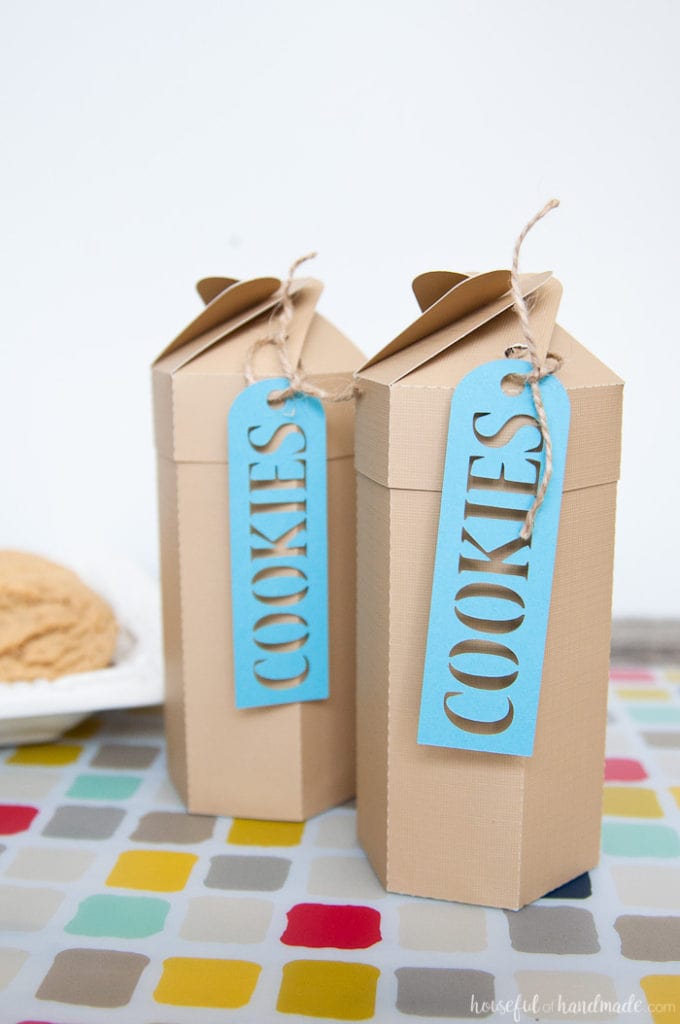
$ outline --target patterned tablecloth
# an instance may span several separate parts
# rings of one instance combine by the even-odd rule
[[[505,1021],[608,1020],[678,1024],[680,1017],[680,671],[631,669],[612,673],[601,866],[517,913],[384,894],[355,841],[355,809],[349,804],[300,825],[185,815],[165,773],[160,709],[109,712],[90,719],[56,744],[0,750],[0,1021],[60,1024],[202,1024],[322,1020],[433,1021],[480,1018]]]

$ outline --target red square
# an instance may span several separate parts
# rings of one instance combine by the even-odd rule
[[[372,908],[361,906],[341,906],[305,903],[293,906],[287,914],[288,922],[287,927],[280,939],[284,944],[314,948],[365,949],[381,941],[380,922],[380,913]]]
[[[627,758],[607,758],[605,762],[605,781],[640,781],[649,777],[642,764],[638,760]]]
[[[16,834],[27,830],[38,813],[38,809],[32,806],[22,805],[0,804],[0,834],[7,835]]]

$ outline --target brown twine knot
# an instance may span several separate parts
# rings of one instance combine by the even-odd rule
[[[254,363],[255,355],[261,348],[272,345],[276,350],[283,376],[288,380],[288,388],[272,391],[268,399],[274,403],[279,403],[298,394],[304,394],[333,402],[340,402],[352,400],[359,390],[353,380],[333,391],[329,391],[313,383],[304,370],[300,360],[296,368],[292,363],[288,348],[289,330],[294,314],[294,306],[291,291],[296,271],[304,263],[316,257],[317,252],[311,252],[295,260],[280,288],[277,304],[270,319],[268,333],[253,342],[248,351],[244,368],[244,375],[249,386],[261,378],[255,373]]]
[[[553,198],[529,221],[520,234],[515,244],[511,274],[511,288],[515,310],[519,318],[524,340],[524,344],[510,346],[505,352],[507,358],[529,358],[533,368],[527,375],[516,375],[530,386],[537,417],[545,448],[545,462],[543,474],[533,503],[527,512],[519,537],[528,541],[533,531],[536,514],[544,500],[552,474],[553,465],[552,452],[552,441],[548,425],[546,412],[539,385],[539,381],[559,370],[562,364],[562,358],[554,353],[547,353],[545,361],[541,362],[530,326],[528,306],[521,290],[519,275],[519,255],[521,247],[530,230],[548,213],[559,205],[559,200]]]

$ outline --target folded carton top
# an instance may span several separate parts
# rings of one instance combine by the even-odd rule
[[[445,271],[428,272],[417,277],[412,285],[421,309],[419,317],[359,368],[358,374],[361,378],[390,386],[435,384],[453,387],[469,370],[491,359],[503,358],[506,347],[523,342],[510,288],[510,270],[498,270],[470,275]],[[563,356],[566,365],[559,375],[566,387],[591,386],[593,373],[613,384],[622,385],[620,379],[580,346],[576,349],[571,338],[555,323],[563,288],[550,272],[520,275],[520,287],[529,307],[532,330],[540,358],[544,358],[549,349]]]
[[[360,367],[356,464],[359,471],[386,486],[438,490],[441,484],[446,433],[451,397],[458,382],[478,365],[505,357],[506,348],[523,342],[519,319],[513,307],[509,271],[502,270],[473,275],[436,271],[418,276],[412,286],[422,311],[416,320]],[[618,479],[620,455],[620,416],[622,380],[555,322],[563,288],[549,273],[520,275],[521,290],[527,301],[532,331],[541,359],[549,351],[563,357],[558,377],[570,395],[573,415],[569,449],[583,454],[568,463],[565,489],[575,488]]]
[[[396,383],[415,370],[511,308],[513,303],[510,287],[510,271],[498,270],[480,274],[468,275],[438,271],[422,274],[413,281],[413,289],[421,307],[421,315],[359,369],[362,374],[371,368],[381,367],[366,375],[388,385]],[[552,275],[547,273],[522,275],[520,281],[524,298],[530,298],[551,279]],[[539,330],[537,340],[539,351],[546,349],[554,321],[554,316],[548,330]],[[555,296],[559,304],[559,293]]]
[[[156,442],[160,454],[177,461],[222,462],[226,460],[226,420],[229,406],[246,385],[245,371],[248,361],[258,377],[280,377],[281,367],[273,345],[253,349],[253,344],[271,332],[271,320],[279,308],[281,281],[268,276],[246,281],[216,277],[200,281],[197,287],[206,307],[159,355],[153,365],[154,410]],[[293,365],[303,364],[306,373],[316,383],[331,390],[350,377],[364,356],[341,332],[315,310],[323,288],[321,282],[310,278],[294,280],[290,290],[294,311],[288,332],[288,352]],[[353,454],[353,402],[326,404],[328,424],[328,453],[330,458]]]

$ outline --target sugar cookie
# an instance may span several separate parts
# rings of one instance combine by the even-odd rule
[[[18,551],[4,550],[0,552],[0,682],[55,678],[59,676],[101,668],[110,664],[116,643],[118,627],[111,608],[72,571],[36,555]]]

